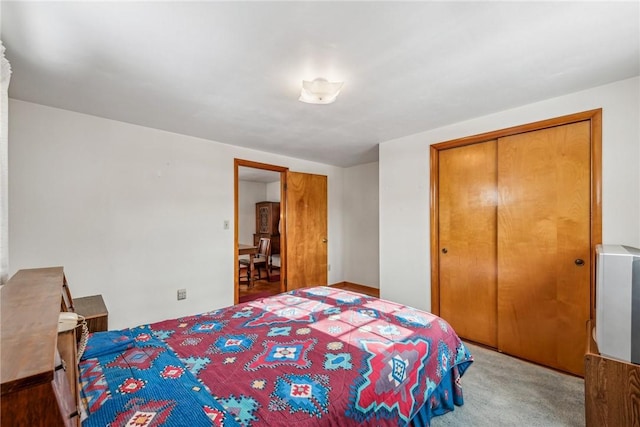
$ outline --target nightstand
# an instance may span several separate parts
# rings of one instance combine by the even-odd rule
[[[85,318],[90,332],[108,331],[108,312],[101,294],[78,298],[74,298],[73,301],[75,312]]]

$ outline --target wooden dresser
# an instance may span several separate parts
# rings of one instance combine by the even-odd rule
[[[67,306],[63,298],[65,281],[62,267],[37,269],[20,270],[1,288],[1,314],[0,319],[1,341],[1,366],[0,370],[1,390],[0,401],[2,426],[50,427],[55,426],[79,426],[78,404],[77,355],[75,329],[58,334],[58,319],[61,308]]]
[[[592,320],[587,327],[588,332],[587,349],[585,356],[585,411],[587,427],[640,427],[640,365],[613,359],[601,355],[592,334]]]
[[[254,235],[254,245],[258,247],[259,239],[265,237],[271,239],[271,255],[280,254],[280,235],[279,231],[280,211],[280,202],[270,202],[266,201],[262,202],[256,203],[256,231]]]
[[[94,295],[90,296],[73,299],[73,306],[76,313],[85,317],[88,327],[88,331],[92,333],[94,332],[107,331],[108,329],[108,311],[104,302],[102,295]]]

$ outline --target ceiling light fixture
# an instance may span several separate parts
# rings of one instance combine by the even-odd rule
[[[344,83],[342,82],[330,82],[322,78],[317,78],[312,81],[303,80],[301,94],[298,100],[306,103],[317,104],[329,104],[335,101]]]

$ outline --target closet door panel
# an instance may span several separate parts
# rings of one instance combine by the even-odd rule
[[[444,150],[439,153],[439,244],[440,316],[449,322],[461,337],[493,347],[497,346],[496,268],[496,140]]]
[[[498,269],[498,346],[501,351],[582,376],[586,322],[589,317],[590,291],[590,126],[588,122],[580,122],[498,139],[498,229],[497,233]]]

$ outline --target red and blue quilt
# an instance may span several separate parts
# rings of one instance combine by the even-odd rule
[[[330,287],[315,287],[290,292],[197,315],[164,321],[131,329],[92,334],[87,347],[87,356],[80,363],[82,391],[88,416],[82,426],[247,426],[316,425],[331,426],[366,425],[384,426],[428,425],[431,417],[442,414],[463,403],[459,379],[474,359],[446,321],[429,313],[392,302]]]

